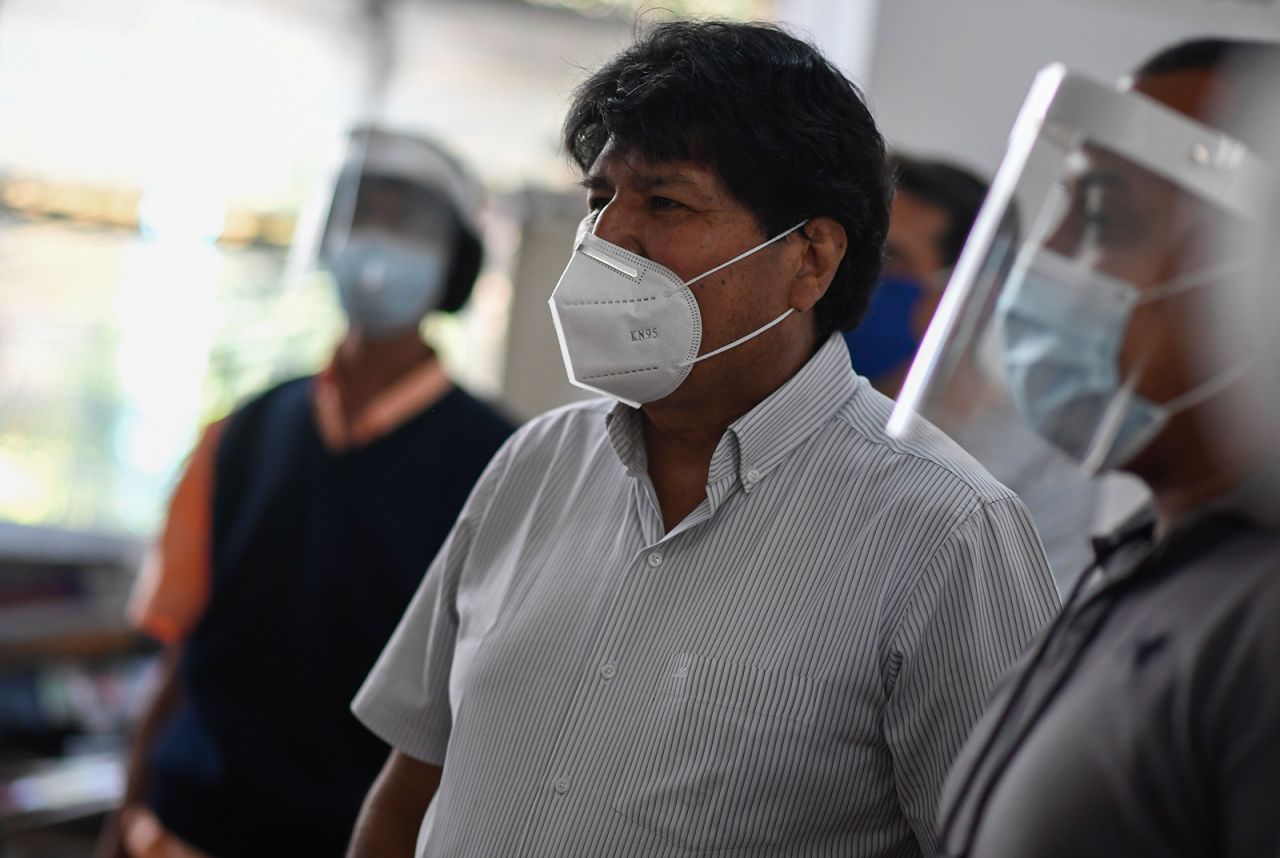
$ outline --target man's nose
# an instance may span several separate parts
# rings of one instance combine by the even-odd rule
[[[638,255],[646,257],[639,221],[633,207],[615,195],[601,210],[597,218],[594,233],[597,237]]]

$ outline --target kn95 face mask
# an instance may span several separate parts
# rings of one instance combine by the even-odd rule
[[[786,237],[809,221],[804,221],[686,282],[658,263],[628,251],[594,235],[597,212],[584,219],[569,262],[549,302],[570,383],[617,399],[633,407],[662,399],[678,389],[695,364],[740,345],[778,324],[795,310],[791,308],[763,326],[707,354],[699,355],[703,324],[698,304],[689,286]]]

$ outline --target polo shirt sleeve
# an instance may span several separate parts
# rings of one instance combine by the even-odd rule
[[[951,764],[980,715],[995,684],[1060,607],[1046,558],[1029,515],[1019,499],[1009,498],[978,504],[941,543],[912,582],[888,650],[887,679],[889,690],[883,725],[892,756],[899,803],[915,833],[923,856],[937,855],[936,816],[941,789]]]
[[[448,537],[432,562],[398,626],[352,703],[352,712],[367,728],[398,751],[423,762],[442,767],[452,724],[449,685],[458,626],[456,599],[459,578],[467,561],[475,535],[498,488],[513,441],[508,441],[481,475]]]
[[[130,621],[141,631],[168,645],[176,644],[188,635],[205,610],[209,597],[211,574],[212,502],[216,467],[216,454],[226,423],[225,419],[208,426],[199,439],[175,488],[159,538],[149,550],[130,597],[127,610]]]

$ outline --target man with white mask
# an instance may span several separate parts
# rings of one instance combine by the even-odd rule
[[[1155,506],[1094,543],[1096,561],[1022,668],[1003,684],[949,777],[940,817],[942,854],[988,858],[1100,856],[1274,856],[1280,853],[1280,518],[1280,348],[1277,343],[1275,139],[1256,134],[1255,119],[1274,124],[1280,45],[1206,38],[1163,50],[1117,87],[1096,83],[1055,66],[1042,71],[1010,136],[1010,147],[894,415],[893,430],[907,440],[912,414],[932,412],[968,351],[1004,385],[1027,424],[1092,470],[1126,469],[1149,484]],[[1019,241],[998,229],[1015,198],[1034,227]]]
[[[319,261],[332,273],[350,325],[327,368],[316,376],[288,381],[263,393],[205,431],[175,491],[166,526],[137,585],[130,611],[139,628],[166,644],[166,675],[136,740],[122,825],[104,840],[104,852],[140,856],[342,855],[362,797],[386,756],[386,748],[351,716],[347,704],[389,636],[479,474],[512,429],[503,417],[450,382],[419,330],[424,315],[459,309],[467,300],[480,266],[479,187],[447,153],[417,136],[364,127],[356,131],[332,198]]]
[[[686,22],[658,25],[580,86],[565,124],[565,146],[585,175],[588,212],[550,304],[570,379],[609,397],[553,411],[516,433],[486,472],[353,708],[395,750],[366,803],[350,854],[363,856],[569,856],[664,856],[718,850],[775,855],[933,855],[932,819],[942,775],[988,691],[1058,604],[1038,540],[1022,504],[938,432],[908,446],[891,442],[881,430],[891,403],[853,374],[839,330],[856,324],[880,269],[891,192],[882,139],[856,88],[810,45],[766,25]]]

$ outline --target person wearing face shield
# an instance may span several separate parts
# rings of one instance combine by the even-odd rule
[[[770,25],[682,21],[657,26],[591,76],[578,90],[564,127],[565,146],[583,173],[588,207],[549,306],[570,381],[603,396],[545,414],[515,433],[487,471],[352,708],[395,749],[366,803],[350,853],[355,856],[669,856],[706,853],[874,856],[933,855],[933,812],[943,773],[995,680],[1058,606],[1039,542],[1022,504],[939,432],[902,446],[883,434],[891,402],[853,373],[840,332],[856,324],[880,271],[891,187],[882,140],[857,89],[811,46]]]
[[[130,611],[139,628],[166,644],[165,679],[143,722],[131,763],[127,804],[100,854],[162,856],[342,855],[362,798],[386,755],[386,747],[351,716],[347,705],[381,649],[484,466],[512,429],[505,418],[451,382],[418,330],[426,314],[457,311],[466,302],[481,265],[480,188],[450,156],[424,138],[372,128],[353,131],[349,158],[337,181],[319,260],[335,281],[349,327],[325,370],[269,389],[205,431],[177,487],[166,525],[135,590]]]
[[[924,334],[937,309],[948,275],[957,261],[988,190],[987,184],[969,171],[950,163],[896,154],[892,160],[896,187],[886,244],[885,270],[862,322],[845,336],[854,368],[887,396],[896,397]],[[1019,496],[1031,514],[1044,545],[1059,595],[1065,596],[1090,559],[1087,538],[1092,529],[1097,495],[1096,483],[1078,464],[1024,424],[1006,399],[987,397],[969,373],[956,373],[948,409],[931,415],[933,422]]]
[[[1106,87],[1049,67],[1036,80],[958,273],[908,382],[890,431],[909,438],[910,413],[928,414],[966,350],[995,370],[1027,424],[1092,470],[1124,469],[1140,477],[1151,489],[1155,505],[1093,543],[1097,561],[1018,670],[1005,680],[949,776],[939,815],[941,850],[947,856],[1274,856],[1280,852],[1280,623],[1280,421],[1276,417],[1275,268],[1264,260],[1276,241],[1274,150],[1257,147],[1254,121],[1275,109],[1270,99],[1280,74],[1280,45],[1213,39],[1184,43],[1157,54],[1118,87]],[[1001,249],[1000,215],[1012,198],[1039,199],[1036,182],[1056,156],[1063,170],[1024,245]],[[1000,256],[1013,256],[1013,264],[994,276]]]

